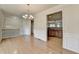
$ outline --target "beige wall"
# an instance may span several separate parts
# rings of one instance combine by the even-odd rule
[[[79,26],[78,28],[79,22],[79,5],[67,5],[69,6],[65,6],[63,12],[63,18],[66,25],[64,25],[64,32],[73,33],[79,33]]]
[[[34,25],[34,33],[35,35],[34,36],[44,41],[47,41],[47,19],[46,15],[56,12],[61,11],[62,9],[63,17],[63,48],[65,48],[79,53],[79,26],[78,28],[79,22],[79,5],[58,5],[60,6],[53,7],[49,9],[39,13],[34,16],[36,16],[34,22],[35,20]]]
[[[63,42],[63,47],[65,48],[79,53],[79,26],[78,28],[79,22],[79,5],[67,5],[69,6],[64,6],[63,9],[63,23],[64,31],[63,35],[64,33]]]

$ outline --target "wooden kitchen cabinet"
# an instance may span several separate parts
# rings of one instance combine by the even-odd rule
[[[56,31],[53,29],[48,29],[48,36],[51,37],[55,37],[56,35]]]
[[[57,37],[62,38],[62,30],[56,29],[50,29],[49,27],[48,32],[48,37]]]
[[[57,12],[52,14],[47,15],[48,25],[48,37],[57,37],[62,38],[63,34],[62,36],[63,31],[62,33],[63,29],[62,28],[62,11]]]
[[[55,36],[56,34],[55,38],[56,37],[62,38],[62,30],[56,30],[55,34],[56,32]]]

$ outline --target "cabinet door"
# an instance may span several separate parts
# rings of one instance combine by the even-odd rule
[[[52,29],[49,29],[49,34],[48,32],[49,36],[50,37],[55,37],[56,35],[56,31]]]
[[[47,16],[48,20],[49,21],[60,20],[62,20],[62,12],[60,12],[62,11],[51,14]]]
[[[62,30],[59,30],[59,34],[58,37],[61,38],[62,38]]]

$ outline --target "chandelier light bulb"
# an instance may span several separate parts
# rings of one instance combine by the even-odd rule
[[[30,14],[30,9],[28,8],[27,12],[29,12],[21,17],[25,18],[23,19],[30,19],[30,20],[34,19],[33,15]],[[27,4],[27,6],[30,7],[30,4]]]

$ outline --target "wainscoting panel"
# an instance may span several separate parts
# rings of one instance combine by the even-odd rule
[[[63,36],[63,48],[71,50],[75,52],[79,53],[79,34],[71,33],[64,33]]]

